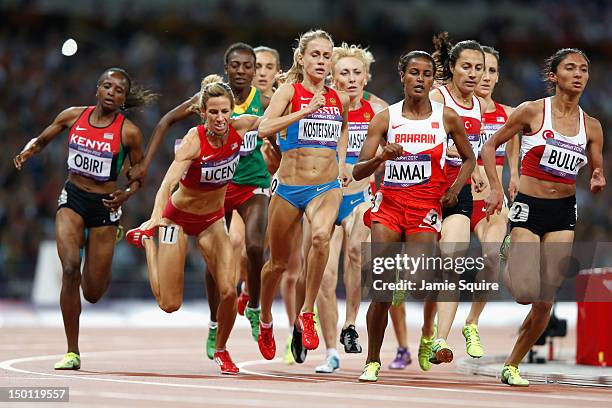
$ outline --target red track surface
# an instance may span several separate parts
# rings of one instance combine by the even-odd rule
[[[421,372],[416,361],[405,371],[392,371],[385,368],[393,356],[392,332],[388,332],[383,355],[383,367],[378,383],[365,384],[357,382],[366,354],[348,355],[341,352],[341,370],[333,375],[314,374],[314,367],[323,361],[324,347],[311,354],[303,365],[286,366],[280,360],[269,362],[262,360],[256,344],[245,330],[236,330],[232,335],[228,349],[235,361],[241,363],[241,374],[235,377],[221,376],[215,363],[204,356],[205,329],[160,328],[156,329],[82,329],[81,336],[82,368],[77,372],[53,371],[52,366],[65,350],[64,330],[56,328],[2,328],[0,332],[0,386],[70,386],[70,407],[214,407],[218,406],[271,407],[396,407],[493,407],[497,408],[550,407],[612,407],[612,390],[551,384],[533,384],[528,388],[511,388],[500,383],[498,379],[456,374],[454,363],[435,367],[429,372]],[[513,341],[513,328],[503,329],[481,329],[481,335],[489,353],[501,354],[509,350]],[[455,349],[456,358],[464,358],[462,338],[459,333],[453,333],[449,342]],[[277,357],[282,357],[286,332],[277,332]],[[410,333],[411,352],[416,360],[416,333]],[[39,406],[69,406],[58,403]],[[14,406],[25,407],[23,403]]]

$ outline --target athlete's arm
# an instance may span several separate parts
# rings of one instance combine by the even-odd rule
[[[471,176],[472,184],[476,193],[482,192],[487,187],[487,183],[486,179],[480,170],[480,166],[475,166],[474,170]],[[483,112],[482,106],[486,106],[486,101],[482,98],[477,96],[477,99],[480,105],[480,111]]]
[[[481,156],[491,190],[489,197],[485,201],[486,205],[487,219],[493,211],[500,212],[503,201],[503,188],[497,174],[496,168],[495,153],[498,146],[510,140],[518,133],[531,131],[531,120],[541,112],[541,106],[536,102],[525,102],[519,106],[509,117],[507,122],[485,143],[481,149]]]
[[[272,97],[269,105],[265,112],[259,127],[259,134],[263,137],[272,137],[278,132],[286,128],[293,123],[316,111],[325,104],[325,98],[322,92],[317,92],[313,97],[307,107],[296,112],[293,112],[287,115],[283,115],[287,107],[291,102],[295,90],[291,84],[284,84],[276,91]]]
[[[342,92],[338,92],[343,111],[342,116],[343,120],[340,137],[337,143],[337,151],[339,170],[339,176],[343,186],[346,187],[351,181],[353,177],[351,173],[347,171],[346,164],[346,153],[348,145],[348,122],[349,100],[349,96]]]
[[[388,108],[375,115],[369,125],[367,135],[359,155],[359,162],[353,168],[353,178],[356,180],[361,180],[375,173],[378,167],[387,160],[397,158],[403,154],[403,149],[401,145],[397,144],[386,144],[380,153],[376,154],[380,145],[385,139],[388,130],[389,116]]]
[[[519,159],[520,143],[519,134],[515,134],[506,144],[506,154],[510,171],[510,178],[508,188],[510,202],[513,201],[518,192],[519,186]],[[503,107],[508,118],[514,110],[514,108],[504,105]]]
[[[257,130],[261,121],[261,117],[253,115],[246,114],[240,116],[236,118],[232,118],[230,123],[242,138],[249,131]]]
[[[462,160],[462,165],[455,181],[449,188],[441,199],[442,206],[451,207],[457,203],[457,196],[472,173],[476,164],[476,159],[470,143],[467,138],[465,131],[464,123],[456,112],[450,108],[444,107],[443,119],[445,128],[452,137],[458,152]]]
[[[389,107],[388,103],[381,98],[374,94],[370,92],[370,98],[369,102],[373,109],[375,113],[377,113]]]
[[[126,148],[131,166],[138,164],[142,159],[142,143],[143,137],[141,131],[137,126],[127,119],[125,119],[121,136],[123,145]],[[128,187],[124,190],[118,189],[110,194],[110,199],[103,199],[103,205],[113,212],[119,207],[132,195],[141,187],[141,179],[128,179]]]
[[[171,126],[175,123],[185,119],[196,112],[193,111],[193,105],[197,103],[199,98],[199,92],[184,102],[165,114],[159,121],[154,129],[150,140],[147,147],[144,159],[139,163],[131,168],[128,174],[129,179],[144,179],[153,158],[162,140],[168,132]]]
[[[606,184],[603,168],[603,157],[602,153],[603,145],[603,131],[600,122],[596,119],[585,115],[585,124],[587,135],[587,147],[586,145],[588,163],[591,170],[590,188],[592,193],[597,193],[603,190]]]
[[[172,192],[182,176],[188,169],[192,161],[198,158],[200,151],[200,143],[197,128],[192,128],[183,139],[176,151],[174,160],[167,171],[156,194],[154,206],[150,219],[141,225],[140,229],[151,229],[160,225],[164,225],[162,218],[163,211]]]
[[[61,112],[47,128],[45,128],[39,136],[30,140],[25,146],[20,153],[15,156],[13,160],[15,166],[19,171],[25,162],[32,156],[40,152],[43,148],[63,131],[73,125],[86,108],[84,107],[71,107]]]

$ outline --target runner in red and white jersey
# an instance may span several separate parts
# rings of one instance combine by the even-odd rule
[[[518,365],[546,328],[556,291],[563,281],[567,266],[563,263],[570,259],[577,216],[575,192],[577,173],[587,162],[591,170],[590,188],[592,193],[599,193],[605,186],[603,163],[603,130],[598,120],[587,115],[579,106],[579,101],[589,78],[589,61],[582,51],[575,49],[561,49],[548,59],[545,72],[549,87],[555,91],[552,97],[522,103],[510,116],[506,124],[483,146],[481,153],[492,192],[487,199],[487,213],[500,212],[503,201],[503,190],[495,168],[495,150],[520,132],[522,165],[519,191],[509,211],[511,232],[509,244],[505,239],[502,249],[502,260],[507,259],[508,287],[518,303],[531,304],[531,309],[520,329],[518,338],[501,372],[502,382],[515,386],[527,386],[530,382],[520,377]]]
[[[434,36],[435,51],[434,56],[440,69],[436,78],[444,84],[430,93],[430,98],[452,108],[462,119],[468,139],[476,155],[480,137],[483,100],[476,96],[474,92],[483,75],[485,63],[484,53],[479,43],[470,39],[452,45],[448,38],[448,33],[444,32]],[[470,219],[473,208],[472,187],[479,193],[485,187],[485,180],[476,167],[472,176],[472,186],[468,181],[459,194],[458,204],[452,207],[444,208],[441,238],[441,251],[444,256],[455,258],[464,256],[469,246],[470,238]],[[438,332],[433,346],[434,352],[446,355],[452,360],[452,349],[446,342],[458,305],[457,301],[438,303]],[[450,182],[455,178],[457,162],[455,149],[449,141],[446,173]],[[458,274],[452,273],[446,278],[455,282],[460,278]],[[433,358],[432,363],[437,364],[441,362]]]
[[[104,294],[111,279],[111,268],[122,204],[141,186],[140,180],[130,180],[127,190],[120,190],[117,181],[128,158],[130,168],[142,160],[142,135],[140,129],[119,111],[146,105],[155,98],[147,91],[133,87],[131,79],[127,72],[119,68],[109,68],[98,79],[96,93],[97,105],[88,107],[71,107],[61,112],[49,126],[37,137],[32,139],[14,159],[15,167],[20,170],[25,162],[65,130],[69,130],[68,147],[68,177],[59,198],[55,222],[58,253],[62,268],[62,283],[60,302],[67,342],[67,354],[53,368],[63,370],[79,370],[81,361],[78,341],[81,306],[81,288],[84,299],[95,304]]]
[[[221,374],[237,374],[238,370],[225,347],[236,318],[235,262],[224,216],[225,194],[237,168],[243,136],[249,131],[256,129],[259,122],[257,117],[244,115],[232,121],[230,116],[234,108],[234,100],[231,88],[216,75],[210,75],[203,80],[197,107],[205,118],[205,124],[190,129],[183,139],[157,193],[151,218],[139,227],[129,231],[126,237],[131,244],[145,248],[150,282],[153,293],[161,309],[169,313],[178,310],[182,303],[185,258],[187,254],[187,236],[196,236],[198,246],[205,259],[215,267],[210,269],[218,289],[219,301],[216,313],[219,322],[213,359],[220,365]],[[159,245],[151,239],[159,226]]]
[[[430,101],[428,96],[432,86],[436,70],[435,62],[427,52],[413,51],[402,56],[398,66],[404,89],[404,99],[379,113],[372,120],[359,160],[353,171],[355,180],[361,180],[373,174],[381,163],[385,162],[385,172],[382,187],[376,194],[372,210],[372,243],[409,242],[411,247],[418,247],[425,251],[424,256],[433,255],[436,249],[441,228],[441,217],[442,205],[456,205],[458,193],[473,170],[475,163],[475,157],[466,137],[462,121],[455,112],[439,103]],[[376,381],[380,367],[380,351],[387,322],[387,314],[392,302],[373,300],[368,310],[368,356],[360,381]],[[445,191],[441,188],[447,183],[444,171],[446,155],[447,133],[451,135],[464,162],[455,182]],[[434,332],[435,302],[425,302],[424,313],[423,338],[429,347],[426,351],[428,362]],[[385,143],[382,153],[375,154],[381,142]]]

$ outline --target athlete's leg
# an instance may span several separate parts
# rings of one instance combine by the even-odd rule
[[[64,323],[64,327],[67,340],[67,352],[71,352],[79,354],[78,337],[79,331],[79,318],[81,310],[81,303],[79,290],[81,281],[81,273],[80,268],[81,264],[80,249],[83,242],[84,222],[80,215],[79,215],[71,209],[65,207],[58,210],[56,216],[56,234],[57,248],[62,267],[62,286],[60,296],[60,305]]]
[[[267,206],[270,200],[266,195],[256,194],[244,203],[238,208],[238,212],[245,222],[245,237],[247,260],[247,280],[249,292],[249,302],[248,306],[251,308],[257,308],[259,304],[261,273],[264,261],[264,242],[267,225]]]
[[[396,306],[392,306],[389,310],[389,314],[391,318],[399,349],[400,348],[408,348],[407,336],[406,313],[405,304],[403,303]]]
[[[321,287],[317,299],[318,315],[325,344],[328,349],[335,349],[337,337],[338,309],[336,294],[336,289],[338,277],[339,258],[344,237],[344,229],[341,227],[336,227],[332,235],[330,243],[329,256],[328,260],[321,283]]]
[[[442,227],[440,245],[441,255],[444,257],[449,257],[453,258],[463,256],[469,247],[470,237],[470,218],[464,215],[458,214],[454,214],[445,218],[442,223]],[[437,338],[447,339],[449,333],[457,310],[459,293],[457,291],[455,299],[445,299],[437,304],[438,322],[438,329]],[[445,277],[453,281],[457,281],[458,275],[452,271]],[[446,293],[445,297],[451,295]],[[431,307],[426,308],[431,311]]]
[[[301,246],[302,238],[301,223],[298,223],[295,235],[289,237],[287,238],[293,241],[293,248],[297,248],[290,255],[287,269],[282,275],[280,286],[281,295],[284,301],[289,323],[291,333],[293,329],[293,323],[297,317],[296,298],[296,287],[299,276],[301,274],[303,261]]]
[[[229,236],[227,232],[224,219],[220,219],[211,225],[198,236],[198,245],[201,252],[209,259],[214,259],[214,263],[215,267],[212,271],[214,279],[217,285],[219,293],[219,304],[217,312],[218,322],[218,331],[216,345],[216,350],[223,350],[234,324],[236,315],[236,295],[234,275],[231,271],[235,270],[235,261]]]
[[[340,189],[333,189],[314,198],[306,207],[305,213],[311,224],[311,247],[307,257],[306,276],[305,274],[306,283],[304,304],[301,309],[304,312],[314,312],[314,305],[319,289],[329,254],[329,242],[333,231],[334,223],[337,217],[339,207],[342,197]]]
[[[83,290],[83,295],[86,300],[91,303],[96,303],[105,293],[112,276],[111,271],[112,260],[114,251],[117,227],[113,225],[90,228],[85,251],[85,260],[82,277],[81,286]]]
[[[231,214],[226,217],[230,219],[229,234],[233,252],[234,259],[237,260],[236,265],[236,270],[235,275],[237,284],[246,274],[246,270],[247,260],[244,255],[245,253],[245,224],[244,219],[236,209]]]

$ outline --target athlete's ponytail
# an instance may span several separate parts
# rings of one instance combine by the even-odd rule
[[[223,82],[222,78],[216,74],[209,74],[201,82],[201,88],[197,105],[191,107],[193,111],[198,112],[205,110],[207,101],[211,98],[224,96],[228,98],[230,102],[231,108],[233,110],[235,102],[233,93],[229,85]]]
[[[482,47],[477,41],[471,40],[465,40],[453,45],[450,41],[448,32],[443,32],[436,34],[433,38],[433,42],[435,50],[432,55],[436,63],[437,73],[435,79],[444,84],[451,80],[453,76],[451,69],[455,64],[459,57],[462,51],[467,49],[479,51],[483,56],[483,63],[484,61],[484,53]]]
[[[294,51],[293,62],[292,66],[287,72],[287,83],[298,83],[303,81],[304,77],[303,66],[300,65],[298,61],[300,55],[303,55],[310,41],[317,38],[322,38],[328,40],[332,46],[334,45],[333,40],[330,34],[323,30],[319,29],[309,31],[301,35],[298,40],[298,44]]]
[[[137,84],[133,84],[131,77],[125,70],[121,68],[114,67],[105,70],[98,80],[98,85],[100,85],[106,76],[111,73],[119,73],[124,77],[128,85],[127,95],[123,105],[119,108],[125,111],[149,105],[156,101],[159,95]]]

